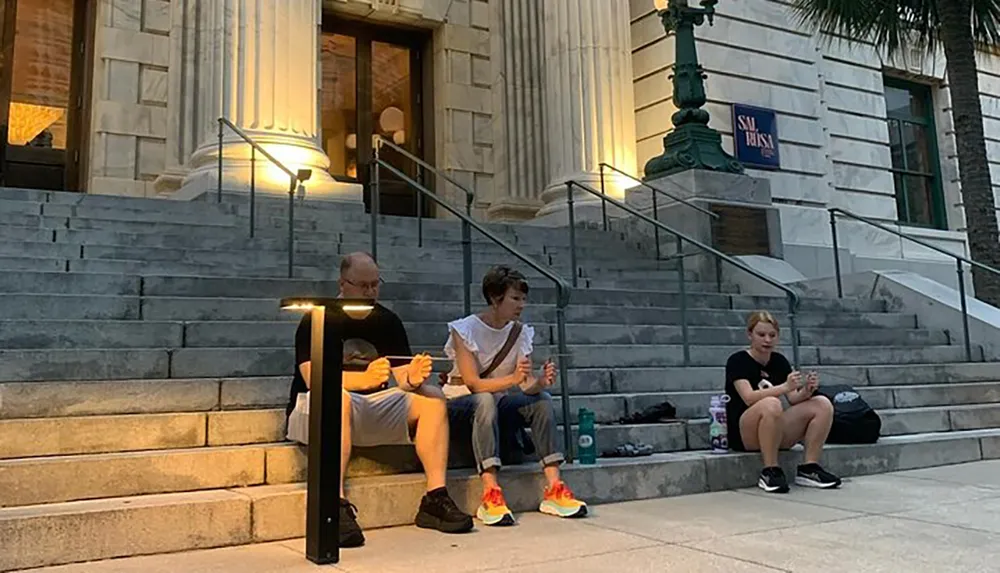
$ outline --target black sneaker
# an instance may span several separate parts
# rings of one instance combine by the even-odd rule
[[[813,463],[798,466],[795,482],[797,485],[825,489],[830,489],[839,487],[842,482],[840,478],[833,474],[825,470],[818,464]]]
[[[762,469],[758,482],[758,487],[769,493],[786,493],[790,490],[785,475],[780,467],[775,466],[773,467],[766,467]]]
[[[359,547],[365,544],[365,538],[361,529],[356,519],[357,515],[357,507],[342,497],[340,501],[339,522],[339,546],[343,548]]]
[[[470,531],[473,527],[472,517],[462,512],[448,494],[447,489],[442,487],[427,493],[422,499],[415,523],[418,527],[436,530],[447,533],[462,533]]]

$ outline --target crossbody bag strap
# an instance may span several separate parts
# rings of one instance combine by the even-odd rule
[[[516,321],[513,325],[504,345],[486,369],[480,373],[480,378],[486,378],[499,367],[502,362],[507,358],[514,346],[518,340],[522,330],[522,324]]]

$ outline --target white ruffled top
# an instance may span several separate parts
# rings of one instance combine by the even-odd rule
[[[488,366],[503,347],[515,323],[510,322],[499,330],[490,326],[475,314],[448,323],[449,335],[443,351],[450,359],[455,360],[456,356],[454,337],[458,336],[475,358],[480,372]],[[528,357],[532,354],[535,331],[531,326],[524,324],[517,342],[503,361],[487,378],[498,378],[512,374],[516,368],[517,361],[523,357]],[[446,395],[451,398],[469,394],[469,389],[463,385],[447,384],[443,390]],[[460,376],[456,363],[448,375],[450,379]]]

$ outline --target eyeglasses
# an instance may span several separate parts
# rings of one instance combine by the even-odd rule
[[[380,286],[384,284],[384,280],[380,276],[377,281],[371,282],[356,282],[345,278],[341,279],[346,283],[366,291],[378,290]]]

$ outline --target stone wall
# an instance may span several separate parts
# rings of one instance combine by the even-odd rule
[[[949,102],[942,57],[925,57],[908,53],[887,62],[873,47],[826,40],[797,25],[797,20],[786,3],[773,0],[749,0],[720,2],[714,26],[697,27],[699,57],[708,74],[707,87],[712,126],[723,134],[724,147],[732,152],[731,103],[742,103],[774,109],[777,113],[782,165],[779,171],[748,170],[750,175],[770,179],[774,202],[781,207],[783,241],[787,245],[828,249],[830,242],[827,207],[836,206],[886,221],[897,220],[883,89],[883,74],[905,75],[933,85],[945,199],[950,231],[911,229],[907,231],[959,252],[966,252]],[[672,108],[668,69],[673,62],[673,40],[667,38],[648,0],[631,0],[633,53],[636,99],[638,165],[662,151],[662,137],[669,131]],[[928,258],[936,256],[874,229],[845,225],[842,245],[861,258],[878,259]],[[991,82],[1000,96],[1000,77],[984,70],[983,91],[989,93]],[[984,94],[984,112],[1000,113],[1000,99]],[[987,120],[987,137],[1000,137],[1000,121]],[[1000,183],[1000,152],[995,154],[994,181]],[[801,269],[809,276],[824,269]]]
[[[91,193],[124,195],[141,197],[154,195],[153,181],[164,169],[166,153],[165,146],[167,131],[167,77],[169,58],[170,3],[164,0],[100,0],[96,23],[93,78],[91,150],[88,163],[87,190]]]

